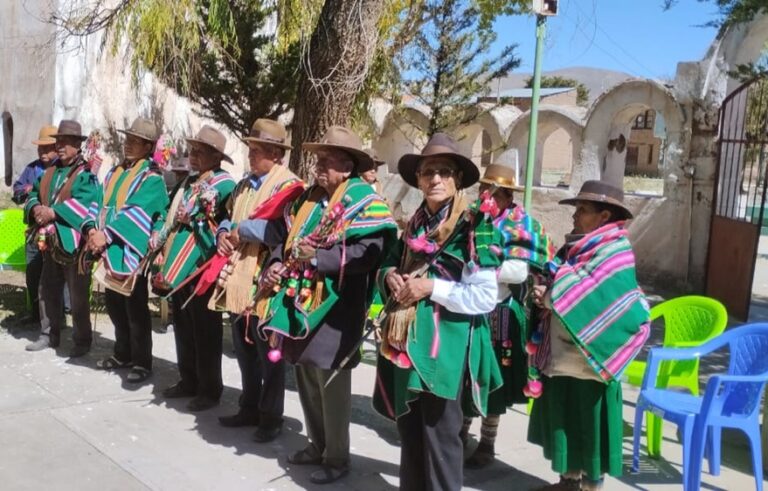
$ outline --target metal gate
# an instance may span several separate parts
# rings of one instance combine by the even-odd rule
[[[766,198],[766,173],[765,165],[768,155],[768,78],[763,77],[747,82],[730,94],[724,101],[720,111],[719,122],[718,156],[708,252],[706,294],[723,302],[732,316],[741,320],[747,320],[752,294],[752,283],[760,235],[764,226],[768,235],[768,216],[765,212]]]

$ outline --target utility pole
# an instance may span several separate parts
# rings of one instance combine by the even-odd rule
[[[541,78],[541,62],[546,26],[546,17],[557,15],[558,5],[558,0],[534,0],[532,9],[536,16],[536,42],[530,116],[530,123],[525,175],[524,208],[528,211],[531,207],[533,179],[536,152],[538,112]]]

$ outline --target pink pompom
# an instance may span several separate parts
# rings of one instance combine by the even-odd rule
[[[534,343],[529,341],[530,342],[527,342],[525,346],[525,350],[528,355],[533,355],[537,353],[538,349],[538,345]]]
[[[281,350],[277,349],[273,349],[268,352],[268,358],[270,362],[275,363],[279,362],[282,358],[282,354]]]
[[[543,391],[543,386],[540,380],[530,380],[523,390],[524,396],[535,399],[540,397]]]

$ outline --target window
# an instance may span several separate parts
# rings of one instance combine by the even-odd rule
[[[635,145],[629,145],[627,148],[627,152],[625,162],[627,168],[631,168],[633,169],[637,167],[638,163],[638,147]]]
[[[638,130],[646,129],[651,130],[654,128],[655,118],[656,114],[654,110],[648,110],[642,113],[641,113],[636,116],[631,129],[640,129]]]

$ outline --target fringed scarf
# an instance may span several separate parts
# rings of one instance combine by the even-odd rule
[[[455,228],[467,206],[463,196],[459,195],[433,215],[429,215],[425,201],[417,210],[406,227],[403,238],[405,247],[399,271],[411,274],[421,269],[433,259],[434,255],[453,234]],[[400,367],[403,363],[399,360],[403,358],[400,354],[405,352],[409,328],[416,318],[416,305],[404,306],[397,304],[387,317],[383,335],[381,353]],[[458,281],[454,274],[436,261],[432,261],[434,266],[441,270],[443,278],[451,278]],[[456,269],[460,272],[463,265],[458,263]]]

